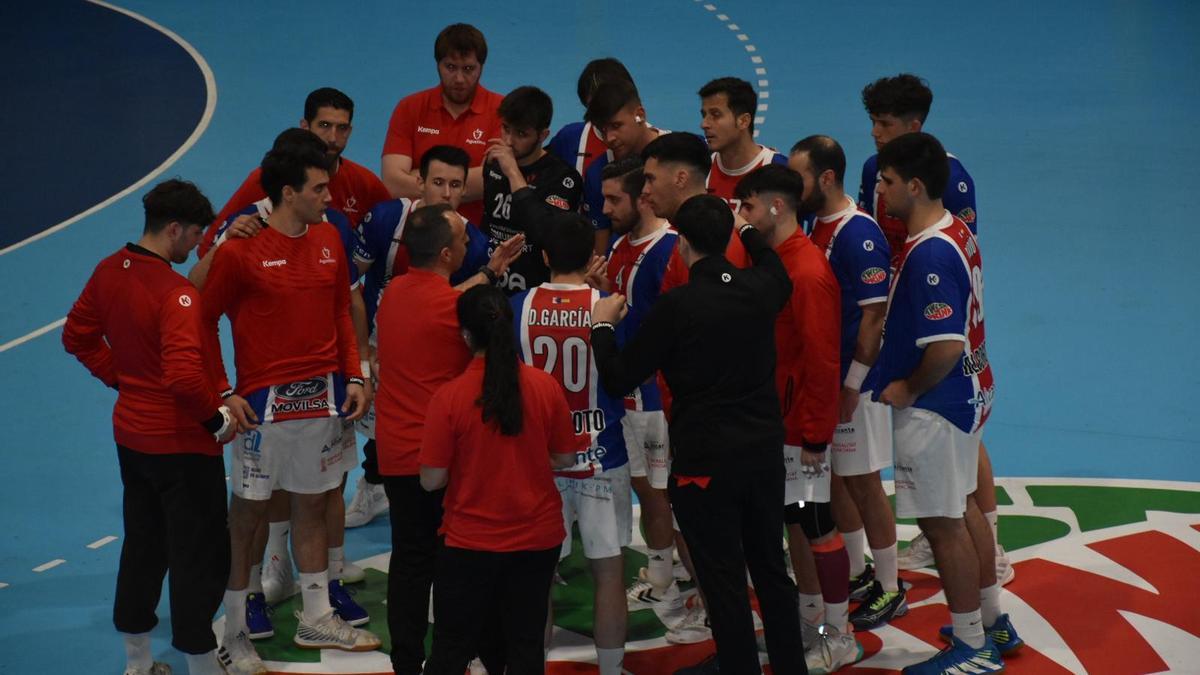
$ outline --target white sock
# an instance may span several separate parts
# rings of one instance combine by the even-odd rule
[[[800,614],[803,621],[811,626],[821,626],[825,613],[825,606],[821,593],[814,594],[800,593],[799,596]]]
[[[248,587],[248,592],[262,594],[264,593],[262,583],[262,563],[251,566]]]
[[[866,563],[865,556],[865,552],[867,548],[867,542],[864,528],[859,528],[858,530],[842,533],[842,538],[849,558],[850,570],[850,575],[852,578],[861,575],[865,570]]]
[[[991,586],[981,589],[980,593],[981,603],[981,613],[985,627],[993,627],[1001,614],[1000,601],[1001,586],[998,582]]]
[[[267,546],[267,551],[270,555],[275,556],[282,560],[291,558],[288,548],[291,521],[269,522],[269,536]]]
[[[214,650],[201,654],[186,654],[189,675],[223,675],[223,669],[218,663],[216,656],[216,651]]]
[[[849,603],[848,599],[838,603],[825,603],[825,623],[832,625],[840,632],[845,632],[846,628],[849,623],[848,618],[849,611],[848,609]]]
[[[621,675],[623,660],[625,652],[624,648],[616,648],[604,649],[597,647],[598,669],[600,675]]]
[[[994,542],[997,546],[999,545],[998,534],[998,512],[994,510],[993,511],[983,514],[989,523],[993,534]]]
[[[980,609],[966,613],[951,613],[953,635],[974,649],[981,649],[985,642],[985,636],[983,622]]]
[[[342,578],[344,569],[344,547],[330,547],[328,550],[328,566],[329,578],[332,580],[338,580]]]
[[[127,657],[127,669],[134,670],[149,670],[153,665],[149,632],[137,634],[122,633]]]
[[[333,611],[328,597],[328,570],[312,573],[300,572],[299,576],[302,594],[303,610],[303,617],[306,622],[313,623],[324,618]]]
[[[668,588],[673,581],[673,546],[669,546],[663,549],[648,549],[649,562],[647,567],[648,579],[655,589],[662,590]]]
[[[223,600],[226,615],[225,634],[226,639],[231,639],[235,637],[241,632],[247,632],[246,615],[247,589],[234,590],[226,589]]]
[[[890,547],[882,549],[871,549],[871,555],[874,561],[876,579],[881,585],[884,591],[895,592],[899,591],[898,578],[898,551],[897,544],[893,543]]]

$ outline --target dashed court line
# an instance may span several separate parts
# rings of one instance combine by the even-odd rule
[[[734,33],[737,40],[742,43],[746,52],[751,54],[750,59],[755,66],[754,73],[762,79],[757,79],[759,100],[761,101],[769,98],[769,80],[764,78],[767,74],[767,70],[763,65],[763,58],[757,55],[757,47],[750,41],[750,37],[745,32],[741,32],[740,26],[732,22],[729,16],[723,13],[716,13],[715,18],[725,24],[727,29]],[[753,135],[757,138],[760,134],[760,126],[765,123],[765,115],[760,114],[768,111],[768,104],[760,102],[757,107],[758,116],[754,118],[755,128]],[[710,12],[717,12],[717,6],[711,3],[704,3],[703,8]],[[698,4],[703,0],[693,0]]]
[[[34,567],[32,571],[36,573],[41,573],[66,563],[66,560],[62,559],[54,559],[36,567]]]
[[[113,542],[119,538],[110,534],[87,545],[87,548],[94,550]]]

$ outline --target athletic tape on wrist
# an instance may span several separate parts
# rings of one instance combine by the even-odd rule
[[[844,381],[844,386],[851,389],[860,390],[863,382],[869,371],[870,367],[855,360],[850,365],[848,372]]]

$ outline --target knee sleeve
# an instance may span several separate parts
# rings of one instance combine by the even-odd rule
[[[785,508],[785,521],[789,524],[799,524],[807,539],[814,541],[829,534],[835,530],[835,523],[833,518],[831,504],[827,502],[820,503],[812,502],[806,502],[802,508],[793,504]]]

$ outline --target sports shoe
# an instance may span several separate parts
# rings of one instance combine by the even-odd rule
[[[1002,656],[1006,656],[1019,650],[1025,644],[1015,630],[1007,613],[1001,614],[994,626],[985,628],[986,633]],[[951,624],[940,627],[939,636],[944,642],[951,642],[953,638],[953,630]]]
[[[665,636],[667,641],[674,644],[692,644],[702,642],[712,637],[711,628],[705,608],[698,602],[687,611],[680,621],[669,628]]]
[[[355,584],[364,581],[365,577],[365,572],[362,567],[350,562],[344,562],[341,574],[339,578],[344,584]]]
[[[681,595],[677,583],[673,580],[666,590],[657,590],[648,580],[648,569],[644,567],[639,570],[638,579],[631,585],[627,591],[628,611],[659,608],[668,611],[677,611],[684,607],[684,599]]]
[[[352,627],[335,613],[330,613],[320,620],[312,623],[306,622],[302,611],[296,611],[295,616],[299,622],[293,643],[302,648],[309,649],[322,649],[331,648],[356,652],[377,650],[381,645],[380,638],[368,631]]]
[[[927,660],[907,667],[902,670],[902,675],[941,675],[945,673],[971,673],[975,674],[1004,672],[1005,666],[998,650],[986,634],[983,648],[975,649],[953,636],[951,645]]]
[[[335,613],[351,626],[362,626],[370,621],[368,612],[351,598],[355,591],[345,588],[343,580],[335,580],[328,583],[328,592],[330,603]]]
[[[376,517],[389,509],[389,503],[383,485],[373,485],[360,476],[357,484],[355,494],[350,504],[345,510],[345,528],[352,528],[360,527],[370,522]]]
[[[251,593],[247,596],[246,607],[247,636],[252,640],[266,639],[274,636],[275,632],[270,616],[273,610],[267,605],[264,595],[259,593]]]
[[[1015,577],[1015,570],[1003,546],[997,545],[995,554],[996,572],[998,583],[1002,586],[1006,585],[1012,581]]]
[[[294,595],[297,591],[291,558],[285,554],[283,557],[273,554],[268,557],[262,572],[262,582],[266,603],[274,605]]]
[[[124,675],[172,675],[172,669],[168,664],[160,662],[153,662],[149,669],[144,669],[128,668],[124,671]]]
[[[716,652],[698,663],[691,666],[688,666],[674,671],[674,675],[715,675],[719,673],[719,666]]]
[[[855,631],[866,631],[874,629],[885,624],[894,618],[905,615],[908,611],[905,589],[901,585],[897,592],[886,592],[878,581],[874,581],[868,595],[858,607],[849,615],[849,619]]]
[[[924,533],[921,533],[911,541],[909,546],[898,554],[897,562],[899,569],[912,570],[931,566],[935,563],[931,546]]]
[[[265,675],[268,671],[245,632],[239,632],[237,636],[231,639],[226,639],[217,652],[218,661],[228,675]]]
[[[855,663],[862,657],[863,649],[853,635],[838,630],[828,623],[819,628],[816,642],[804,654],[809,675],[824,675],[835,672],[845,666]]]
[[[873,566],[868,563],[861,574],[851,577],[849,581],[849,600],[854,601],[863,602],[870,593],[872,585],[875,581],[875,575]]]

